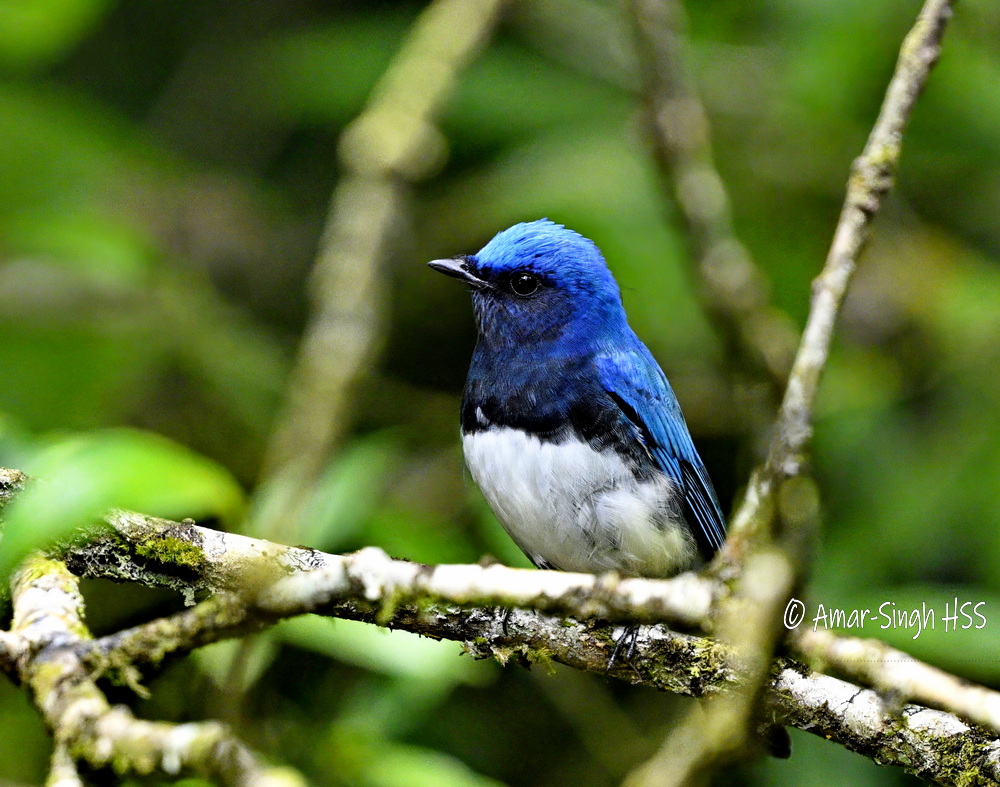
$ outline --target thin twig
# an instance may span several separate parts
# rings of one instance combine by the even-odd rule
[[[732,522],[728,540],[716,563],[735,578],[732,596],[720,598],[718,635],[749,665],[747,680],[734,692],[707,703],[704,717],[686,719],[669,737],[658,755],[634,773],[629,784],[690,785],[708,768],[744,750],[755,726],[753,711],[766,673],[759,666],[768,663],[777,640],[780,593],[789,593],[805,574],[809,549],[817,526],[815,486],[806,474],[805,456],[812,434],[812,415],[818,385],[828,357],[836,320],[872,220],[892,184],[900,156],[903,130],[940,50],[940,41],[951,12],[950,0],[927,0],[914,26],[905,39],[878,118],[861,155],[853,165],[843,209],[823,271],[814,284],[812,306],[788,382],[765,464],[753,474],[745,497]],[[768,592],[761,595],[754,566],[768,554],[782,567]],[[749,616],[734,614],[756,599]]]
[[[446,156],[446,142],[434,124],[461,72],[487,38],[505,0],[436,0],[419,17],[410,36],[379,82],[366,109],[344,132],[338,152],[345,173],[334,193],[312,276],[313,314],[301,342],[296,363],[289,380],[286,399],[265,458],[254,531],[277,540],[295,542],[301,518],[315,484],[348,426],[352,387],[377,356],[383,322],[384,294],[388,284],[384,269],[393,239],[404,223],[407,186],[437,171]]]
[[[729,355],[737,367],[745,369],[768,384],[774,408],[777,404],[791,368],[797,333],[788,317],[771,305],[769,282],[734,232],[727,190],[714,165],[708,118],[694,82],[687,73],[684,60],[684,10],[677,0],[629,0],[653,149],[662,180],[679,212],[691,250],[692,272],[707,311],[723,338]]]
[[[732,522],[726,549],[726,560],[736,561],[752,532],[769,525],[768,509],[773,507],[774,481],[798,475],[803,469],[807,447],[813,433],[812,414],[818,387],[829,353],[837,317],[873,219],[893,183],[900,158],[903,132],[916,102],[939,55],[941,38],[952,12],[952,0],[926,0],[917,21],[905,39],[879,115],[861,155],[853,162],[847,193],[824,269],[814,282],[812,306],[785,393],[765,467],[752,478],[749,489]]]

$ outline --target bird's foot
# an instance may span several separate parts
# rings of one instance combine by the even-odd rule
[[[508,623],[512,612],[512,608],[506,607],[498,607],[499,618],[500,620],[502,632],[505,637],[509,636]]]
[[[640,624],[632,624],[625,627],[616,642],[609,659],[605,671],[605,675],[609,674],[622,655],[623,648],[625,649],[623,661],[626,663],[630,663],[635,653],[640,628]]]

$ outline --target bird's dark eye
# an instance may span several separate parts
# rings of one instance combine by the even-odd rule
[[[540,288],[541,283],[538,277],[530,273],[520,272],[512,275],[510,281],[510,287],[513,292],[519,296],[526,297],[535,293]]]

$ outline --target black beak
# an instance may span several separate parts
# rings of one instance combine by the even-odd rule
[[[468,258],[463,256],[455,258],[429,261],[428,266],[435,270],[451,277],[459,279],[478,289],[488,287],[488,283],[478,276]]]

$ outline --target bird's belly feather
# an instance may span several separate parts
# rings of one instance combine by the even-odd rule
[[[555,443],[515,429],[494,427],[464,434],[463,449],[470,472],[510,536],[534,562],[567,571],[599,572],[613,569],[628,575],[669,576],[692,566],[697,560],[697,549],[675,499],[677,490],[667,476],[659,473],[641,480],[614,450],[596,451],[586,442],[570,435]]]

